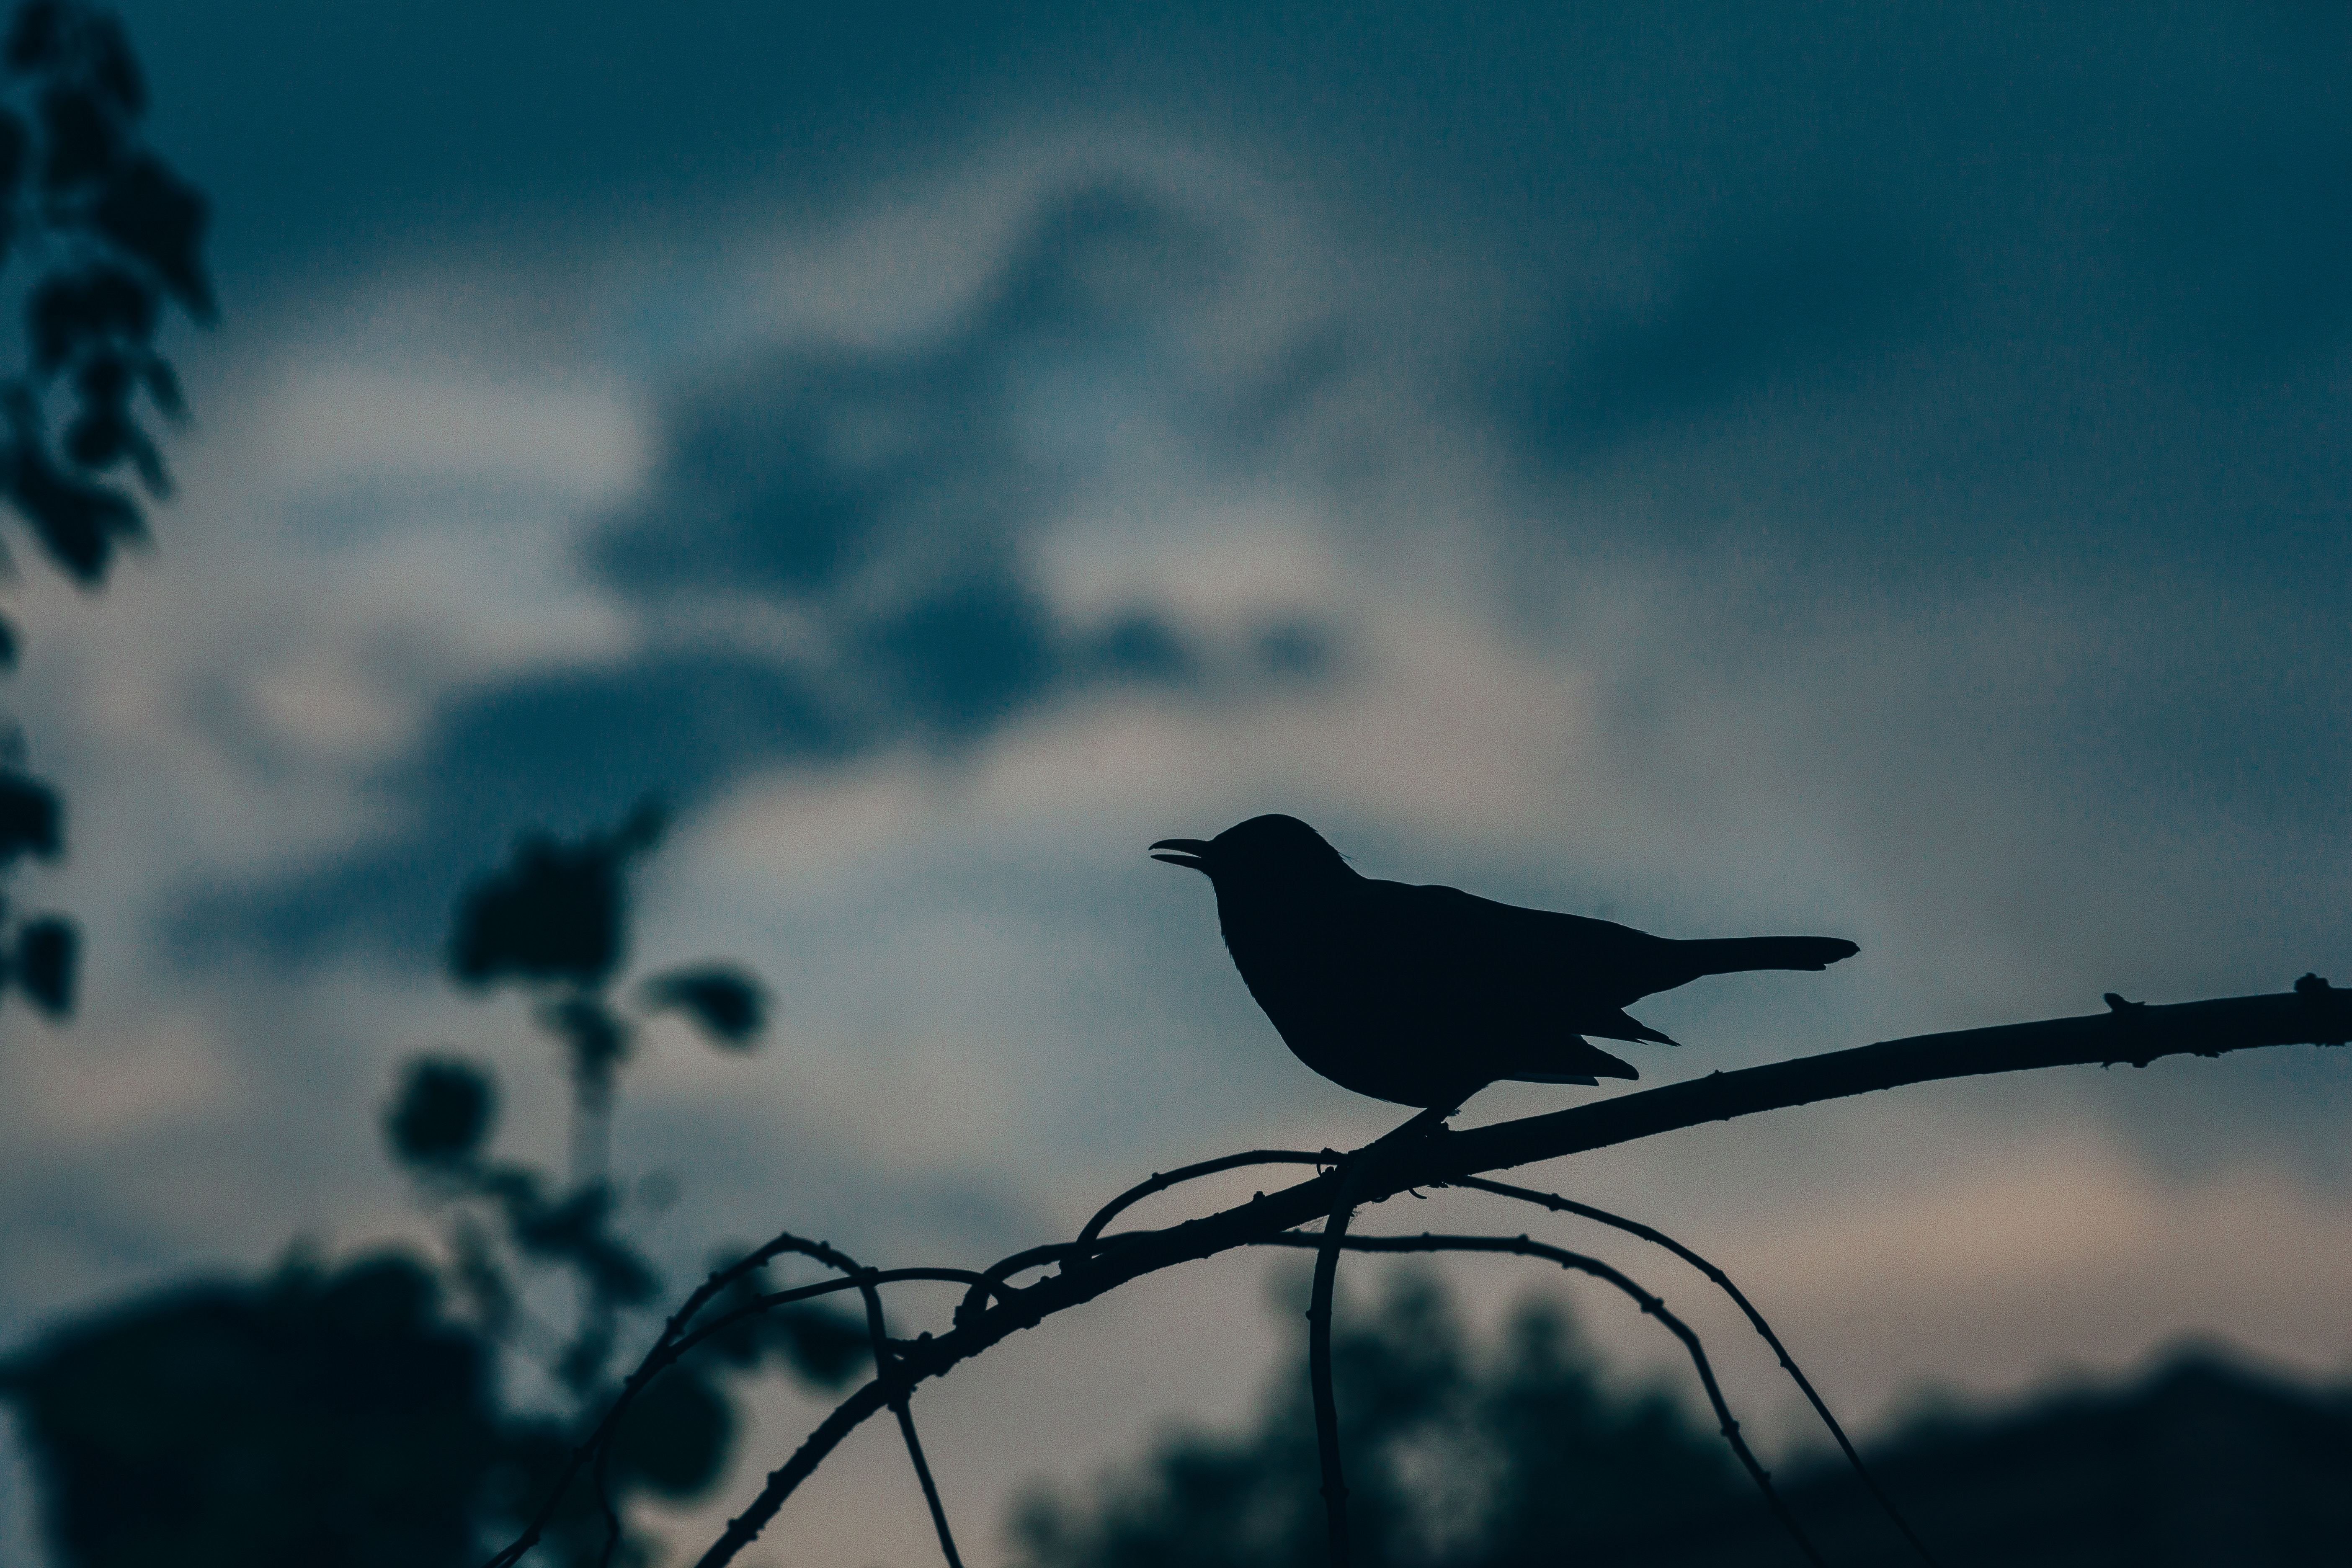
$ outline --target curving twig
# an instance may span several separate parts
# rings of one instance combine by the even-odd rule
[[[1064,1261],[1073,1255],[1083,1257],[1100,1249],[1102,1229],[1110,1220],[1138,1201],[1185,1182],[1223,1171],[1256,1164],[1293,1163],[1323,1166],[1332,1163],[1333,1155],[1296,1151],[1249,1151],[1179,1168],[1166,1173],[1158,1173],[1112,1199],[1091,1217],[1073,1243],[1046,1244],[1019,1251],[988,1267],[956,1309],[954,1321],[959,1326],[985,1307],[985,1297],[992,1289],[1002,1299],[1001,1286],[1010,1276],[1031,1267]]]
[[[1155,1173],[1147,1180],[1125,1191],[1100,1208],[1082,1230],[1075,1245],[1085,1248],[1096,1241],[1106,1224],[1137,1202],[1183,1183],[1223,1171],[1260,1164],[1296,1164],[1323,1166],[1332,1163],[1330,1152],[1257,1149],[1190,1164],[1164,1173]]]
[[[2170,1053],[2212,1056],[2239,1049],[2302,1043],[2341,1045],[2352,1037],[2352,994],[2306,976],[2293,994],[2228,998],[1914,1037],[1729,1072],[1615,1097],[1565,1110],[1423,1140],[1368,1180],[1365,1202],[1484,1172],[1607,1147],[1694,1125],[1920,1082],[2063,1065],[2146,1063]],[[1255,1243],[1329,1214],[1339,1194],[1339,1175],[1333,1171],[1232,1208],[1157,1231],[1135,1233],[974,1316],[948,1333],[903,1347],[899,1369],[909,1383],[941,1375],[1021,1330],[1160,1269]],[[851,1394],[817,1426],[698,1560],[698,1568],[721,1568],[740,1553],[850,1431],[885,1405],[879,1379]]]
[[[626,1380],[613,1404],[588,1436],[574,1447],[547,1499],[519,1537],[488,1561],[484,1568],[511,1568],[534,1548],[582,1468],[593,1458],[600,1459],[620,1421],[641,1390],[675,1358],[663,1359],[665,1352],[700,1310],[734,1281],[787,1253],[803,1256],[853,1275],[859,1267],[825,1242],[808,1240],[790,1232],[782,1232],[733,1264],[713,1271],[670,1317],[652,1347]]]
[[[838,1279],[758,1296],[738,1308],[698,1327],[661,1352],[666,1366],[709,1339],[750,1318],[761,1316],[781,1306],[860,1288],[856,1278]],[[874,1284],[880,1285],[911,1281],[935,1281],[986,1288],[990,1283],[984,1275],[970,1270],[941,1268],[915,1267],[873,1271]],[[1012,1294],[999,1284],[993,1291],[999,1301],[1010,1300]]]
[[[949,1568],[963,1568],[940,1498],[923,1451],[911,1414],[909,1393],[912,1382],[902,1375],[886,1324],[875,1269],[861,1269],[855,1279],[864,1300],[878,1383],[887,1385],[887,1402],[896,1416]]]
[[[1442,1131],[1444,1121],[1468,1095],[1465,1093],[1424,1110],[1365,1148],[1346,1157],[1336,1172],[1339,1192],[1321,1236],[1314,1239],[1318,1251],[1308,1310],[1310,1388],[1317,1429],[1322,1495],[1325,1500],[1330,1568],[1349,1568],[1349,1548],[1346,1505],[1347,1492],[1341,1459],[1331,1363],[1331,1325],[1337,1260],[1354,1211],[1368,1184],[1395,1153],[1431,1133]]]
[[[1658,1245],[1696,1268],[1731,1299],[1771,1349],[1840,1447],[1854,1473],[1921,1559],[1932,1568],[1937,1568],[1936,1560],[1871,1474],[1841,1426],[1762,1315],[1721,1269],[1677,1240],[1648,1226],[1559,1195],[1475,1176],[1457,1177],[1451,1185],[1512,1197],[1596,1221]]]
[[[1082,1256],[1092,1249],[1083,1241],[1079,1243],[1049,1243],[1027,1248],[1002,1258],[976,1276],[954,1312],[952,1322],[961,1327],[969,1318],[984,1309],[987,1297],[992,1293],[1001,1300],[1006,1298],[1006,1280],[1010,1276],[1028,1268],[1063,1260],[1074,1252]]]
[[[1370,1169],[1367,1161],[1359,1155],[1341,1170],[1339,1195],[1320,1236],[1307,1240],[1317,1251],[1310,1303],[1306,1314],[1309,1328],[1309,1376],[1311,1399],[1318,1439],[1320,1492],[1325,1502],[1329,1568],[1349,1568],[1349,1546],[1346,1501],[1348,1495],[1340,1455],[1331,1356],[1331,1324],[1337,1259]]]
[[[1318,1249],[1318,1254],[1341,1247],[1361,1252],[1487,1252],[1538,1258],[1603,1280],[1633,1299],[1645,1314],[1655,1318],[1682,1342],[1696,1370],[1726,1439],[1775,1514],[1809,1562],[1825,1568],[1823,1561],[1771,1484],[1769,1475],[1741,1436],[1696,1334],[1658,1299],[1605,1262],[1524,1237],[1423,1234],[1406,1237],[1350,1237],[1335,1243],[1327,1237],[1286,1233],[1257,1239],[1253,1245]]]

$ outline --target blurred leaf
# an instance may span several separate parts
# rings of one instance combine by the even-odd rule
[[[60,917],[48,916],[26,923],[19,931],[14,966],[17,985],[45,1016],[58,1020],[70,1015],[74,1006],[79,938],[74,925]]]
[[[61,849],[61,808],[58,795],[48,785],[22,773],[0,770],[0,868],[10,866],[27,852],[42,858],[54,858]]]
[[[103,579],[118,541],[143,537],[143,526],[138,509],[118,491],[74,479],[62,472],[39,447],[37,436],[28,440],[26,424],[19,415],[15,464],[6,476],[9,494],[57,563],[85,588]]]
[[[131,157],[116,174],[91,213],[93,224],[101,233],[153,269],[195,321],[208,323],[218,314],[199,251],[210,215],[206,200],[152,154],[142,153]]]
[[[603,1004],[592,998],[572,997],[541,1007],[539,1014],[541,1023],[565,1041],[575,1074],[591,1082],[608,1081],[613,1070],[627,1053],[630,1033],[625,1024]]]
[[[519,1250],[565,1263],[578,1272],[597,1297],[613,1305],[634,1306],[651,1300],[659,1289],[659,1276],[610,1228],[615,1196],[609,1185],[594,1184],[577,1191],[560,1204],[550,1205],[536,1200],[535,1194],[521,1190],[507,1200],[509,1229]]]
[[[704,1352],[736,1368],[746,1369],[772,1355],[801,1380],[820,1390],[835,1390],[871,1362],[871,1340],[863,1317],[818,1300],[771,1309],[730,1325],[704,1342]],[[760,1297],[781,1288],[766,1267],[738,1276],[706,1310],[706,1322],[753,1306]],[[739,1246],[721,1248],[710,1258],[713,1269],[728,1267],[745,1251]]]
[[[541,832],[521,837],[508,866],[473,882],[460,900],[449,958],[452,973],[462,982],[483,985],[509,979],[538,983],[562,981],[593,989],[606,981],[621,958],[625,921],[625,875],[630,861],[657,837],[660,818],[643,805],[615,832],[570,844]]]
[[[768,1000],[763,987],[752,974],[733,966],[704,965],[670,971],[646,981],[641,991],[646,1007],[656,1012],[670,1010],[681,1011],[713,1044],[743,1048],[754,1044],[766,1025]]]
[[[98,100],[79,85],[57,85],[41,94],[37,108],[44,133],[45,155],[41,172],[42,184],[53,191],[97,180],[113,167],[121,155],[121,135],[113,118]]]
[[[106,265],[46,277],[26,301],[26,319],[37,367],[56,372],[88,348],[111,350],[119,339],[142,345],[155,329],[160,305],[154,289],[121,267]],[[83,405],[121,408],[127,405],[131,384],[131,371],[119,352],[103,352],[84,362],[75,382]]]
[[[0,108],[0,202],[13,203],[24,175],[30,145],[30,133],[22,118],[11,110]]]
[[[452,1273],[460,1289],[466,1294],[483,1332],[493,1340],[504,1339],[512,1327],[516,1312],[515,1291],[499,1260],[488,1235],[471,1215],[460,1215],[451,1232]]]
[[[63,6],[55,0],[29,0],[19,7],[12,20],[5,44],[0,48],[10,69],[25,73],[53,64],[61,57],[63,39]]]
[[[580,1324],[555,1363],[553,1375],[577,1395],[588,1395],[604,1381],[604,1373],[615,1345],[615,1320],[614,1312],[592,1307],[581,1315]]]
[[[102,15],[89,18],[84,26],[85,43],[89,54],[89,69],[92,81],[112,100],[120,112],[129,118],[138,118],[146,109],[147,98],[142,74],[117,18]]]
[[[13,669],[16,664],[19,648],[18,638],[13,624],[4,617],[0,617],[0,670]]]
[[[811,1302],[781,1309],[768,1317],[770,1347],[803,1379],[822,1390],[839,1388],[870,1362],[873,1343],[865,1321],[838,1310]]]
[[[728,1402],[707,1383],[686,1368],[673,1367],[646,1387],[634,1403],[614,1443],[613,1460],[615,1470],[640,1479],[648,1489],[677,1501],[700,1495],[719,1479],[734,1436],[735,1417]]]
[[[174,421],[185,418],[186,407],[181,386],[175,372],[169,363],[158,355],[148,355],[141,363],[140,374],[157,409]]]
[[[493,1087],[486,1073],[470,1063],[448,1058],[421,1058],[409,1063],[405,1081],[386,1119],[386,1130],[395,1155],[405,1163],[441,1164],[468,1160],[477,1154],[491,1125],[494,1111]]]

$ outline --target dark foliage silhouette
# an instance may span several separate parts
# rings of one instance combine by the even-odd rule
[[[1334,1355],[1345,1445],[1358,1458],[1352,1497],[1363,1563],[1375,1567],[1559,1562],[1564,1542],[1576,1542],[1575,1561],[1604,1562],[1681,1510],[1709,1510],[1735,1499],[1740,1483],[1723,1447],[1662,1390],[1622,1394],[1603,1381],[1601,1365],[1558,1301],[1531,1298],[1486,1354],[1465,1332],[1442,1285],[1429,1274],[1394,1277],[1383,1300],[1335,1336]],[[1325,1519],[1316,1498],[1297,1481],[1316,1468],[1316,1425],[1296,1367],[1272,1381],[1255,1427],[1226,1437],[1190,1432],[1165,1440],[1141,1468],[1109,1479],[1091,1502],[1046,1491],[1020,1505],[1013,1530],[1030,1568],[1136,1568],[1215,1563],[1235,1568],[1282,1568],[1322,1560]],[[1284,1289],[1282,1306],[1295,1311],[1301,1279]]]
[[[59,1562],[85,1568],[135,1568],[164,1561],[201,1568],[291,1568],[325,1563],[394,1568],[462,1561],[477,1530],[477,1510],[490,1487],[529,1480],[499,1473],[520,1456],[494,1406],[488,1344],[440,1313],[440,1281],[417,1259],[385,1254],[330,1272],[298,1258],[261,1282],[184,1287],[61,1331],[10,1373],[9,1389],[40,1468],[49,1539]]]
[[[383,1120],[385,1141],[442,1232],[437,1256],[375,1252],[331,1268],[297,1250],[271,1278],[184,1285],[61,1327],[0,1367],[0,1394],[16,1405],[43,1486],[47,1530],[61,1565],[130,1568],[160,1561],[252,1568],[441,1568],[469,1563],[532,1518],[620,1392],[612,1362],[624,1342],[642,1337],[662,1280],[626,1235],[631,1201],[603,1168],[600,1140],[620,1068],[648,1016],[673,1012],[715,1046],[741,1050],[756,1044],[769,1008],[758,982],[733,965],[698,964],[640,981],[634,1009],[614,999],[629,943],[629,869],[656,844],[662,814],[648,804],[614,829],[572,842],[527,835],[508,863],[473,884],[455,919],[450,969],[460,984],[522,986],[561,1053],[572,1089],[574,1167],[567,1180],[494,1152],[499,1094],[488,1068],[444,1049],[408,1061]],[[700,1338],[697,1363],[633,1384],[628,1419],[605,1427],[593,1482],[539,1521],[552,1561],[569,1564],[646,1562],[651,1542],[625,1522],[637,1499],[693,1499],[722,1474],[739,1425],[735,1383],[770,1366],[819,1389],[837,1387],[867,1363],[873,1337],[857,1321],[814,1299],[742,1313],[775,1284],[757,1267],[738,1271],[718,1304],[735,1317]],[[549,1300],[570,1301],[568,1324],[546,1317]]]
[[[1958,1563],[2026,1568],[2292,1568],[2339,1560],[2352,1531],[2352,1496],[2340,1483],[2352,1458],[2352,1389],[2301,1386],[2208,1352],[2189,1352],[2129,1386],[2064,1391],[2000,1416],[1948,1415],[1923,1419],[1875,1447],[1871,1462]],[[1888,1568],[1906,1560],[1855,1489],[1833,1470],[1816,1468],[1793,1478],[1787,1490],[1833,1562],[1850,1568]],[[1643,1547],[1643,1568],[1723,1568],[1769,1561],[1780,1548],[1749,1510],[1725,1509],[1662,1520]]]
[[[1433,1277],[1402,1276],[1376,1310],[1354,1312],[1333,1347],[1347,1448],[1355,1456],[1359,1562],[1379,1568],[1522,1568],[1569,1562],[1588,1568],[1728,1568],[1790,1561],[1786,1538],[1743,1497],[1719,1447],[1664,1392],[1617,1393],[1561,1304],[1532,1300],[1485,1352],[1461,1331]],[[2331,1561],[2352,1529],[2352,1500],[2338,1481],[2352,1456],[2352,1390],[2302,1388],[2203,1353],[2185,1356],[2131,1386],[2061,1394],[2009,1415],[1923,1417],[1874,1447],[1870,1459],[1958,1562],[2053,1568],[2229,1563],[2273,1568]],[[1321,1560],[1322,1512],[1297,1479],[1315,1467],[1315,1428],[1295,1365],[1273,1379],[1255,1424],[1234,1433],[1181,1432],[1082,1492],[1037,1490],[1017,1508],[1012,1526],[1024,1568],[1163,1568],[1206,1563],[1271,1568]],[[1842,1465],[1797,1465],[1784,1492],[1840,1568],[1889,1568],[1916,1560]]]
[[[1601,1077],[1636,1079],[1637,1071],[1582,1037],[1675,1044],[1622,1011],[1630,1003],[1703,976],[1769,969],[1819,970],[1859,951],[1841,938],[1786,937],[1674,941],[1602,921],[1503,905],[1444,886],[1413,886],[1361,877],[1312,827],[1288,816],[1255,816],[1210,840],[1166,839],[1152,846],[1155,859],[1203,871],[1213,883],[1222,933],[1246,985],[1294,1053],[1317,1072],[1355,1091],[1412,1106],[1453,1108],[1487,1083],[1507,1079],[1591,1085]]]
[[[660,806],[644,800],[614,828],[569,844],[543,832],[524,836],[507,865],[475,880],[462,895],[448,951],[450,972],[460,983],[475,986],[520,985],[533,995],[541,1025],[566,1047],[574,1087],[573,1175],[583,1183],[603,1173],[614,1078],[632,1047],[637,1026],[610,995],[615,972],[626,954],[626,879],[633,865],[658,843],[665,823]],[[748,1046],[766,1021],[764,998],[756,979],[728,965],[699,965],[650,978],[638,990],[646,1011],[678,1011],[713,1043],[730,1047]]]
[[[139,127],[147,108],[145,84],[123,28],[112,16],[67,0],[28,0],[16,7],[0,36],[0,272],[22,309],[22,363],[0,375],[0,494],[52,564],[84,590],[102,586],[119,548],[145,538],[143,501],[167,499],[172,482],[142,411],[175,422],[186,415],[177,375],[156,342],[169,306],[203,323],[216,313],[201,254],[207,204],[142,142]],[[78,940],[74,925],[57,914],[17,919],[0,897],[0,985],[12,984],[44,1015],[61,1018],[73,1009]],[[52,859],[63,849],[60,803],[52,786],[26,773],[26,740],[12,721],[0,725],[0,879],[27,853]],[[15,665],[20,642],[13,622],[0,617],[0,669]]]

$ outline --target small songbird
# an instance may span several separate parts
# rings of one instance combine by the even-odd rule
[[[1818,971],[1859,951],[1855,942],[1828,937],[1760,937],[1681,941],[1661,938],[1608,921],[1507,905],[1442,886],[1416,886],[1363,878],[1306,822],[1272,814],[1248,819],[1209,840],[1166,839],[1150,846],[1155,859],[1203,871],[1213,881],[1223,939],[1247,986],[1291,1050],[1312,1069],[1354,1091],[1415,1107],[1451,1107],[1490,1082],[1507,1080],[1595,1085],[1599,1077],[1636,1079],[1636,1069],[1582,1037],[1676,1044],[1623,1012],[1629,1003],[1706,975],[1778,969]]]

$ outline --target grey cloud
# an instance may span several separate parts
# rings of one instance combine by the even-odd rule
[[[397,827],[348,859],[277,884],[202,891],[174,919],[184,951],[256,937],[283,961],[355,941],[428,952],[461,879],[527,826],[577,834],[649,794],[689,808],[751,772],[781,766],[821,767],[908,740],[936,752],[957,752],[1045,702],[1088,689],[1186,689],[1210,694],[1317,678],[1333,667],[1335,631],[1294,616],[1245,632],[1230,646],[1202,641],[1149,604],[1132,605],[1093,625],[1068,625],[1034,581],[1027,542],[1097,454],[1086,441],[1056,450],[1024,426],[1060,412],[1024,408],[1041,378],[1076,377],[1076,400],[1123,395],[1166,408],[1181,427],[1205,393],[1160,347],[1185,312],[1210,299],[1226,266],[1212,229],[1159,197],[1121,184],[1088,181],[1048,198],[991,288],[931,342],[902,349],[775,348],[688,388],[667,410],[655,472],[642,497],[591,530],[583,547],[590,572],[635,612],[652,647],[626,663],[535,671],[449,697],[416,751],[373,781]],[[709,616],[748,604],[788,626],[781,650],[710,631]]]
[[[1707,418],[1737,401],[1786,390],[1790,381],[1833,369],[1849,354],[1885,347],[1891,335],[1917,318],[1928,279],[1914,250],[1883,219],[1816,212],[1763,233],[1734,229],[1715,236],[1694,262],[1673,268],[1654,304],[1573,310],[1538,339],[1539,362],[1507,383],[1506,405],[1531,448],[1548,462],[1573,467],[1617,441],[1658,428]]]

